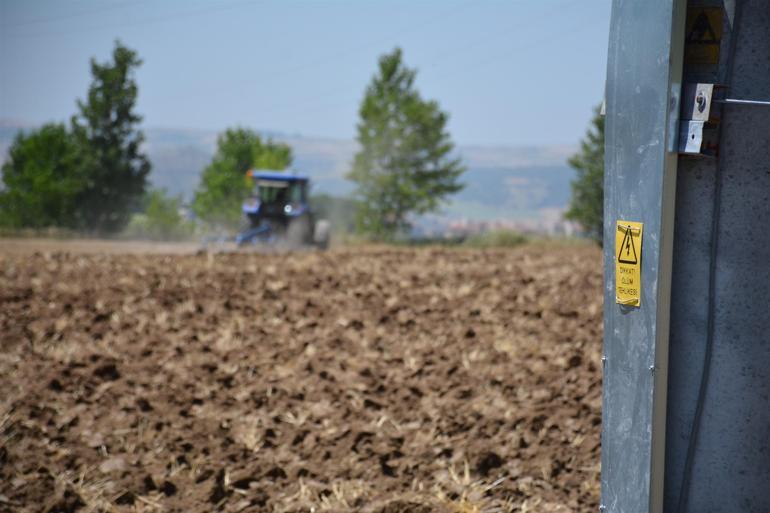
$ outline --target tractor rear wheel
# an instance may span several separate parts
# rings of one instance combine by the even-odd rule
[[[287,242],[293,247],[298,247],[311,243],[311,232],[310,219],[306,214],[290,220],[286,233]]]
[[[331,231],[331,226],[329,221],[325,219],[321,219],[316,221],[314,229],[313,241],[317,247],[324,250],[328,248],[329,246]]]

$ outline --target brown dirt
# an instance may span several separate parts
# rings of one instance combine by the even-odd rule
[[[46,252],[63,252],[79,254],[160,254],[168,255],[173,254],[194,254],[202,245],[191,242],[161,242],[118,240],[90,239],[24,238],[0,238],[0,253],[22,255]]]
[[[588,512],[597,509],[599,460],[601,297],[600,253],[592,248],[528,248],[504,251],[360,248],[283,256],[251,254],[169,256],[50,253],[0,253],[0,491],[0,511],[369,511],[387,513],[503,511]]]

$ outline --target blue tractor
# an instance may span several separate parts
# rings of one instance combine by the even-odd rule
[[[293,248],[314,245],[324,249],[329,245],[330,227],[328,220],[317,219],[308,202],[309,177],[284,172],[271,170],[251,170],[246,174],[253,182],[252,194],[243,203],[242,210],[245,216],[245,227],[236,237],[236,243],[240,246],[251,244],[272,243],[284,244]]]

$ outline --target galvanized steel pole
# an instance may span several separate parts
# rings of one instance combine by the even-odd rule
[[[682,65],[685,0],[614,0],[612,8],[606,88],[605,210],[604,251],[605,279],[603,416],[602,437],[602,508],[607,513],[662,512],[671,269],[677,160],[678,115]],[[639,306],[626,306],[616,301],[617,225],[619,221],[640,223],[644,226],[639,252],[641,281]]]

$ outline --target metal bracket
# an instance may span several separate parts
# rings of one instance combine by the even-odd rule
[[[718,155],[719,139],[719,125],[722,105],[726,100],[722,99],[726,88],[720,85],[707,83],[689,83],[683,85],[683,96],[679,134],[679,146],[678,150],[680,154],[707,156],[714,156]]]
[[[681,119],[686,120],[701,121],[705,122],[710,121],[718,121],[711,119],[711,112],[712,100],[714,93],[715,85],[706,83],[689,83],[684,85],[684,93],[683,91],[684,100],[682,106],[682,115]]]
[[[705,122],[692,120],[684,121],[684,119],[680,127],[680,136],[679,153],[690,154],[700,154],[703,140],[703,130]]]

